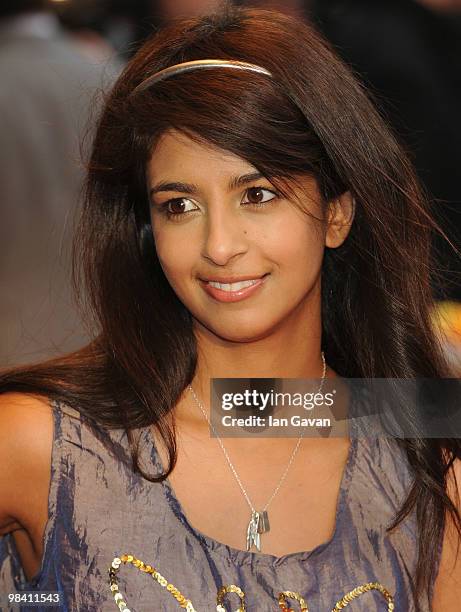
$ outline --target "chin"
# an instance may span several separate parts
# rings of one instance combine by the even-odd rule
[[[228,325],[222,325],[199,324],[202,328],[204,327],[207,331],[223,341],[238,343],[247,343],[259,341],[271,335],[274,330],[274,326],[261,326],[261,322],[251,324],[250,322],[242,323],[236,321]]]

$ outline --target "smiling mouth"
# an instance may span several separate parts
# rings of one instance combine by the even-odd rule
[[[238,291],[253,286],[270,274],[266,273],[259,276],[251,277],[248,275],[242,278],[234,277],[226,277],[222,279],[208,279],[202,278],[201,281],[209,286],[225,291],[232,292]]]
[[[223,282],[215,280],[207,280],[201,279],[202,286],[209,295],[216,300],[222,302],[233,302],[241,300],[251,296],[263,285],[265,280],[269,273],[267,273],[260,277],[248,278],[242,280],[230,279],[233,282]]]
[[[254,278],[256,279],[247,280],[239,282],[231,283],[223,283],[212,281],[208,281],[208,285],[224,291],[231,292],[236,292],[241,290],[252,286],[259,282],[260,278]]]

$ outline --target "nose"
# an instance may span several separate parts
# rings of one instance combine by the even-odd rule
[[[216,265],[224,266],[234,258],[244,253],[248,250],[248,243],[244,221],[237,211],[227,210],[225,206],[217,206],[208,212],[205,224],[202,252],[202,256]]]

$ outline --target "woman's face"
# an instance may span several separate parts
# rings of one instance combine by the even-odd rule
[[[337,246],[343,239],[334,228],[330,230],[301,211],[289,200],[281,196],[270,182],[259,174],[250,163],[224,150],[198,143],[179,132],[169,131],[162,136],[153,153],[147,172],[151,203],[151,218],[157,254],[163,270],[172,288],[194,318],[194,323],[225,340],[243,342],[264,338],[284,325],[301,325],[304,330],[307,315],[319,308],[321,269],[325,245]],[[297,193],[303,205],[318,218],[322,217],[321,199],[314,179],[306,178]]]

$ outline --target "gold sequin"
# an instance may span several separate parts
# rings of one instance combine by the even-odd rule
[[[117,606],[124,612],[130,612],[119,589],[116,578],[120,565],[130,563],[141,571],[148,573],[175,598],[181,608],[186,609],[187,612],[196,612],[192,602],[188,599],[171,583],[165,578],[152,566],[146,564],[132,555],[126,554],[114,558],[109,569],[109,585]],[[338,612],[348,606],[351,601],[372,590],[377,590],[385,599],[388,605],[387,612],[396,612],[394,600],[390,593],[380,582],[370,582],[363,585],[358,586],[343,596],[335,605],[331,612]],[[223,604],[226,595],[232,593],[237,594],[241,600],[240,607],[234,612],[246,612],[245,593],[241,588],[235,585],[226,585],[219,589],[217,595],[217,612],[227,612]],[[297,601],[299,605],[299,612],[309,612],[307,603],[299,593],[290,591],[284,591],[279,594],[278,604],[282,612],[296,612],[287,605],[287,598]]]
[[[218,590],[217,597],[217,612],[222,612],[222,610],[225,610],[223,603],[225,595],[229,593],[236,593],[239,597],[241,601],[240,606],[235,612],[246,612],[245,599],[245,593],[238,586],[234,585],[226,585],[228,586],[223,586]]]
[[[395,606],[393,598],[385,587],[379,583],[375,582],[371,582],[358,586],[347,594],[343,596],[343,598],[337,602],[335,606],[331,612],[337,612],[345,608],[349,603],[363,594],[371,590],[378,590],[385,598],[388,604],[388,612],[392,612],[395,610]]]
[[[121,611],[126,612],[130,612],[124,600],[122,594],[119,590],[115,577],[121,563],[125,564],[130,563],[141,571],[151,574],[154,579],[163,587],[167,589],[179,603],[180,607],[184,608],[189,612],[196,612],[191,601],[181,594],[179,590],[172,584],[167,581],[154,567],[147,565],[142,561],[131,555],[124,554],[119,558],[115,557],[109,569],[110,585],[111,590],[114,595],[115,602]]]
[[[296,600],[300,606],[300,612],[308,612],[308,608],[306,602],[299,593],[295,592],[288,591],[284,591],[279,594],[279,605],[280,609],[284,612],[294,612],[291,607],[290,609],[286,602],[287,598]]]

